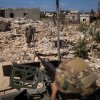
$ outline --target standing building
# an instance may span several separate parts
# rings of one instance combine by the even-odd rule
[[[80,23],[90,23],[90,13],[83,13],[81,14],[80,15]]]
[[[72,22],[79,23],[80,23],[80,12],[78,11],[70,11],[70,13],[67,13],[69,14],[65,16],[66,20],[68,20]]]
[[[20,18],[27,17],[28,19],[39,20],[40,18],[40,10],[36,8],[5,8],[7,9],[3,8],[5,9],[0,9],[0,17],[9,18]]]

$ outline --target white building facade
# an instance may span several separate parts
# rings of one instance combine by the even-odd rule
[[[85,14],[80,14],[80,22],[83,23],[90,23],[90,14],[87,14],[83,13]]]

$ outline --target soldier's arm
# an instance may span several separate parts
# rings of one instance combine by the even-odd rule
[[[36,32],[36,28],[33,28],[33,33],[35,33]]]
[[[58,89],[57,88],[57,84],[56,86],[55,81],[52,85],[52,92],[51,99],[49,100],[56,100],[56,96]]]

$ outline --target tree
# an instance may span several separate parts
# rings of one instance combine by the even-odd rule
[[[93,8],[90,12],[90,14],[93,18],[94,16],[94,12]]]

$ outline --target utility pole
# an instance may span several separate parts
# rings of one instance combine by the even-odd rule
[[[57,20],[56,18],[57,22],[57,46],[58,56],[58,60],[61,60],[60,49],[60,35],[59,26],[60,28],[59,23],[59,0],[56,0],[56,8]]]

